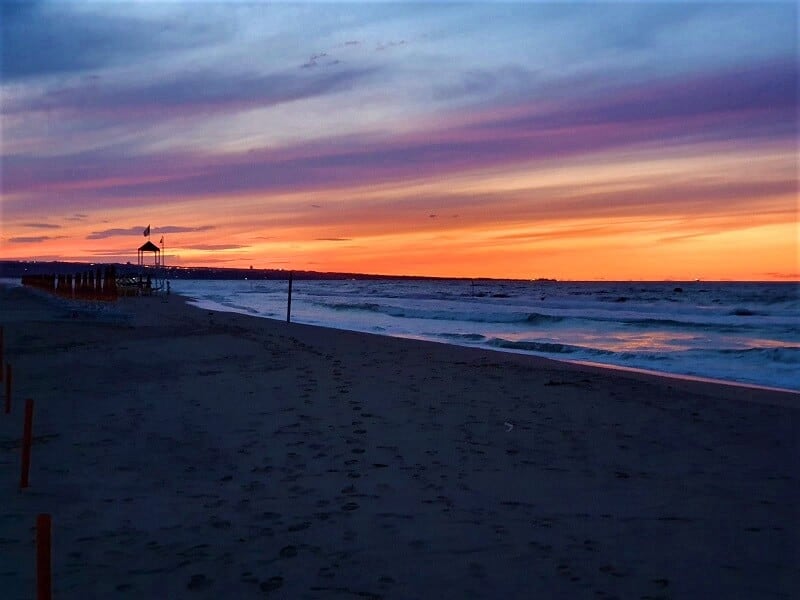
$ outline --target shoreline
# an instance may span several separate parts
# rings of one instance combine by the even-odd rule
[[[429,344],[483,354],[498,355],[498,358],[519,357],[524,363],[530,361],[530,367],[536,369],[551,369],[569,371],[574,368],[583,372],[611,376],[618,376],[624,379],[645,381],[670,387],[686,385],[688,391],[720,397],[730,396],[734,399],[800,409],[800,391],[784,388],[711,378],[587,361],[552,358],[518,351],[479,346],[472,346],[416,337],[394,336],[375,332],[341,329],[324,325],[293,322],[290,326],[335,332],[340,332],[386,339],[404,340],[425,345]],[[284,323],[284,320],[258,316],[232,311],[195,307],[216,314],[235,314],[246,319],[263,320]],[[750,396],[748,392],[754,392],[756,396]],[[192,306],[191,302],[187,301],[187,306]],[[758,395],[763,392],[763,397]]]
[[[740,387],[771,392],[777,392],[783,394],[789,394],[800,397],[800,390],[773,386],[761,385],[753,383],[725,380],[716,378],[693,375],[668,372],[642,368],[578,360],[572,361],[566,359],[562,362],[568,362],[580,365],[654,376],[666,379],[675,379],[708,384],[732,387]]]
[[[297,325],[395,339],[404,339],[456,348],[462,348],[484,352],[525,357],[535,360],[542,360],[563,365],[570,365],[630,374],[634,376],[640,375],[678,382],[690,382],[734,388],[742,388],[790,396],[775,401],[782,405],[800,407],[800,391],[789,388],[686,374],[644,368],[591,361],[549,357],[518,350],[451,342],[420,337],[395,335],[369,331],[339,328],[326,325],[305,323],[292,321],[292,325]],[[173,292],[174,296],[183,298],[187,305],[199,310],[210,311],[223,314],[233,314],[254,319],[260,319],[277,322],[285,322],[281,319],[252,314],[234,309],[225,309],[202,306],[198,300]]]
[[[336,330],[401,339],[407,339],[461,348],[470,348],[489,352],[493,352],[538,358],[562,363],[607,369],[614,371],[634,373],[666,378],[737,387],[750,388],[773,392],[793,394],[800,397],[800,389],[742,381],[737,381],[715,377],[674,372],[586,360],[551,357],[515,349],[495,347],[487,345],[460,343],[411,335],[396,335],[371,331],[354,329],[348,329],[315,323],[303,323],[292,321],[297,324]],[[199,309],[223,313],[236,314],[249,317],[274,321],[283,321],[283,319],[252,314],[242,310],[217,308],[202,305],[203,301],[183,296],[188,304]]]
[[[325,325],[302,323],[292,321],[292,325],[329,331],[344,332],[375,337],[407,340],[424,344],[434,344],[446,347],[464,349],[506,356],[510,355],[529,359],[534,363],[542,361],[567,368],[572,367],[584,368],[589,372],[606,372],[636,379],[642,376],[647,380],[653,379],[666,385],[701,384],[697,387],[691,386],[691,391],[701,391],[717,396],[731,395],[742,400],[800,409],[800,390],[698,376],[597,362],[554,358],[520,351],[455,343],[409,336],[394,336],[376,332],[342,329]],[[283,323],[285,320],[258,316],[232,310],[223,310],[203,307],[192,304],[192,300],[178,294],[174,294],[184,299],[187,305],[198,309],[221,314],[233,314],[252,319],[261,319]],[[768,395],[764,397],[749,397],[747,391],[764,392]],[[717,392],[709,391],[713,387],[723,388]],[[743,388],[741,395],[736,389]]]
[[[362,329],[348,329],[317,323],[304,323],[292,320],[292,324],[305,325],[338,331],[346,331],[399,339],[407,339],[447,345],[452,347],[465,348],[544,359],[562,364],[578,365],[593,368],[607,369],[611,371],[645,375],[683,381],[692,381],[707,384],[747,388],[797,396],[797,400],[800,404],[800,389],[747,381],[739,381],[710,376],[659,370],[646,367],[641,367],[579,359],[562,358],[509,348],[495,347],[488,345],[471,344],[414,335],[395,335]],[[184,295],[180,292],[172,291],[173,296],[182,298],[186,304],[200,310],[239,315],[283,323],[283,318],[260,315],[236,308],[203,306],[205,301]],[[21,286],[17,279],[0,279],[0,287],[6,285]],[[720,281],[711,283],[727,284],[732,283],[750,283],[759,284],[765,282],[734,282]],[[676,283],[669,281],[665,282],[643,282],[646,283]],[[575,283],[599,283],[597,282],[571,282]],[[779,284],[784,282],[767,282]],[[638,283],[636,282],[620,282],[624,283]]]
[[[799,590],[796,459],[800,413],[794,394],[621,372],[524,355],[298,324],[194,307],[180,297],[129,298],[101,307],[69,303],[25,290],[0,286],[0,319],[5,328],[5,359],[14,365],[15,397],[12,415],[0,415],[0,550],[11,559],[0,570],[0,587],[12,598],[28,598],[34,590],[32,525],[38,512],[54,515],[54,589],[57,597],[251,597],[346,598],[471,597],[475,598],[596,597],[792,597]],[[36,400],[31,488],[17,491],[21,404],[26,396]]]

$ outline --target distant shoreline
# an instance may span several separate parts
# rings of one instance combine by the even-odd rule
[[[497,277],[434,276],[313,271],[309,270],[215,267],[193,266],[169,266],[165,267],[168,279],[223,280],[287,280],[290,272],[295,280],[380,280],[457,281],[494,282],[504,281],[527,282],[544,284],[553,283],[570,283],[575,284],[586,283],[673,284],[677,286],[705,284],[757,284],[796,285],[800,284],[800,279],[750,280],[713,280],[709,279],[693,280],[670,279],[666,280],[620,280],[612,279],[578,280],[533,276],[529,279]],[[129,263],[80,262],[64,261],[18,261],[0,260],[0,278],[18,278],[24,275],[35,274],[68,274],[76,271],[95,269],[113,265],[119,274],[138,273],[141,269],[136,265]]]

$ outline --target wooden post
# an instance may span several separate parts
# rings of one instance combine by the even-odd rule
[[[9,414],[11,410],[12,379],[12,369],[10,364],[6,364],[5,373],[5,414]]]
[[[288,298],[287,309],[287,315],[286,320],[288,324],[290,322],[291,310],[292,287],[293,283],[293,271],[290,271],[289,274]]]
[[[2,367],[4,363],[3,358],[4,360],[4,329],[2,325],[0,325],[0,381],[3,381],[3,371]]]
[[[36,524],[36,546],[37,550],[36,563],[37,593],[37,600],[51,600],[52,594],[52,574],[51,551],[51,532],[52,526],[51,515],[47,514],[38,514]]]
[[[22,447],[21,472],[20,485],[21,489],[27,488],[29,484],[29,475],[31,455],[32,433],[33,403],[33,399],[26,399],[24,425]]]

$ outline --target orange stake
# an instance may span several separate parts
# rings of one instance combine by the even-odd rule
[[[52,592],[51,537],[51,515],[47,514],[41,514],[37,515],[36,530],[37,557],[36,560],[37,584],[37,600],[51,600]]]
[[[20,488],[23,489],[28,487],[29,483],[29,475],[31,456],[32,432],[33,406],[33,399],[26,399],[22,449],[21,469]]]

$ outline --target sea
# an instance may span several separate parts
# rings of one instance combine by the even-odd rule
[[[540,281],[379,279],[375,280],[294,280],[292,292],[291,320],[298,323],[540,356],[553,359],[800,391],[800,283],[652,282],[572,282]],[[286,320],[288,281],[173,280],[171,289],[190,298],[192,304],[208,309],[236,312],[271,319]]]

